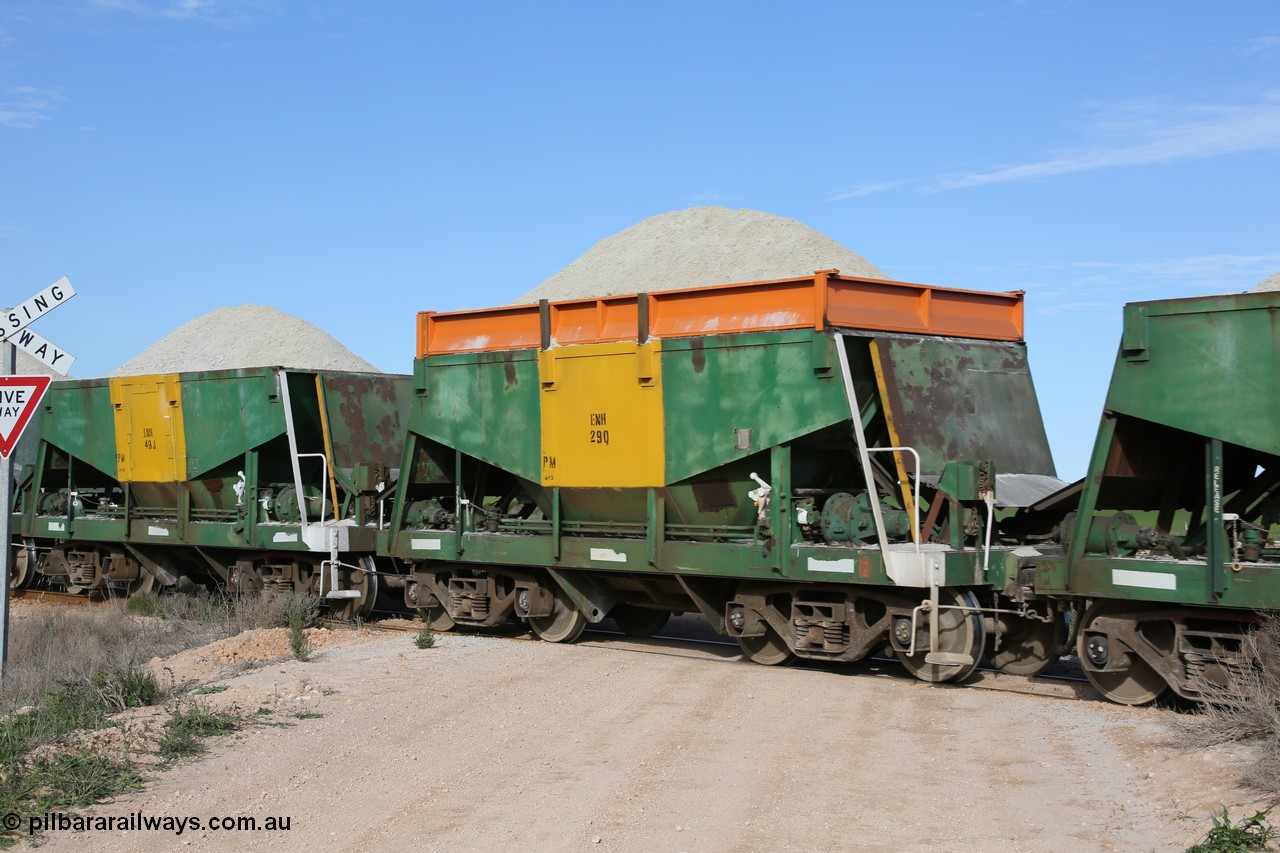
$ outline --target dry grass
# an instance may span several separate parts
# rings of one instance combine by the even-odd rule
[[[1183,719],[1177,724],[1181,742],[1191,747],[1203,747],[1235,742],[1249,743],[1257,748],[1256,757],[1246,770],[1241,782],[1269,795],[1280,796],[1280,620],[1268,620],[1257,630],[1247,636],[1244,643],[1244,654],[1256,664],[1232,689],[1210,697],[1197,715]]]
[[[103,673],[134,670],[156,657],[163,657],[259,627],[289,627],[291,615],[300,608],[304,596],[251,597],[232,599],[214,595],[166,595],[141,597],[94,607],[48,609],[22,615],[12,621],[5,677],[0,687],[0,714],[24,706],[38,705],[46,694],[62,684],[88,682]]]
[[[0,710],[38,704],[42,697],[62,683],[90,681],[101,673],[135,669],[153,657],[165,655],[208,642],[217,636],[217,627],[203,623],[140,618],[129,614],[123,605],[110,604],[91,608],[59,608],[25,615],[12,621],[7,665],[3,683],[0,687]]]

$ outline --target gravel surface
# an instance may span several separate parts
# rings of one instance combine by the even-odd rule
[[[50,833],[41,849],[113,851],[308,849],[710,851],[784,850],[1137,851],[1183,849],[1205,832],[1211,812],[1246,802],[1231,785],[1235,758],[1230,753],[1186,753],[1171,746],[1166,712],[876,678],[833,668],[769,668],[740,663],[735,649],[720,646],[707,651],[597,639],[571,646],[476,635],[441,635],[434,649],[416,650],[409,633],[317,650],[311,662],[281,661],[222,679],[229,689],[200,698],[253,711],[262,706],[293,727],[262,725],[211,742],[211,755],[156,775],[148,788],[95,809],[101,815],[290,817],[291,830],[284,832],[189,832]],[[208,659],[231,659],[222,645]]]
[[[1254,292],[1265,291],[1280,290],[1280,271],[1256,285],[1253,289]]]
[[[329,334],[308,322],[270,307],[250,305],[217,309],[183,324],[113,372],[112,376],[272,366],[297,368],[376,372],[376,368],[349,350]]]
[[[521,305],[541,299],[562,300],[665,290],[726,283],[800,277],[821,269],[838,269],[846,275],[884,279],[889,277],[855,252],[798,221],[748,209],[732,210],[721,207],[695,207],[654,216],[597,243],[577,260],[516,301]]]

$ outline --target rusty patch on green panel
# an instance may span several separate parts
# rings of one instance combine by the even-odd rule
[[[937,476],[947,460],[994,460],[997,472],[1053,475],[1055,471],[1023,344],[905,336],[876,336],[890,406],[900,442],[919,451],[924,474]],[[914,462],[908,454],[903,461],[909,471],[914,470]]]
[[[518,381],[515,365],[513,361],[511,352],[504,352],[503,366],[506,390],[510,390]]]
[[[335,464],[340,468],[348,468],[360,463],[380,462],[390,467],[399,464],[411,393],[411,376],[325,372],[321,374],[324,388]]]
[[[694,338],[690,340],[690,348],[692,360],[693,372],[701,374],[705,369],[707,360],[704,345],[703,339],[699,338]]]

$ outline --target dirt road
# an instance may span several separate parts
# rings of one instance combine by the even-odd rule
[[[418,650],[409,635],[391,634],[360,644],[320,649],[311,662],[284,661],[219,681],[229,689],[204,698],[252,713],[261,706],[275,710],[261,718],[294,725],[253,727],[212,743],[212,754],[158,775],[146,790],[95,809],[101,815],[289,817],[289,832],[54,832],[45,836],[44,850],[294,850],[320,847],[342,850],[705,851],[789,850],[1124,851],[1183,849],[1207,828],[1207,815],[1221,803],[1237,806],[1244,796],[1230,787],[1230,753],[1188,755],[1171,749],[1163,712],[858,676],[831,670],[768,668],[739,663],[733,651],[689,657],[678,647],[639,652],[601,642],[569,647],[516,638],[441,636],[435,649]]]

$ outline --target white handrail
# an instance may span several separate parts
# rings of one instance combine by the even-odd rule
[[[319,458],[322,464],[321,485],[320,491],[321,499],[321,504],[318,521],[323,523],[326,515],[327,504],[326,500],[327,496],[324,486],[328,482],[327,459],[325,453],[298,453],[296,458]],[[299,506],[304,526],[306,523],[305,496],[300,492],[299,497]]]
[[[881,447],[867,448],[868,453],[875,452],[910,452],[915,460],[916,479],[913,488],[913,525],[912,529],[913,539],[916,546],[916,553],[920,552],[921,541],[919,515],[920,507],[920,482],[919,473],[921,469],[921,461],[919,453],[912,447],[902,446],[904,447]]]
[[[860,461],[870,499],[871,508],[879,545],[886,570],[889,563],[889,545],[863,426],[845,343],[846,334],[837,332],[835,336],[843,382],[849,404]]]

